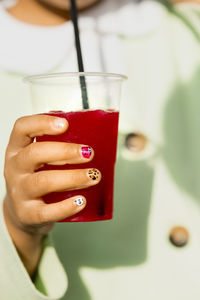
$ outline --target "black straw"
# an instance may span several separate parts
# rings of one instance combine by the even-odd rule
[[[78,13],[76,4],[76,0],[70,0],[71,4],[71,16],[73,24],[74,29],[75,41],[76,49],[78,64],[79,72],[84,72],[84,68],[82,54],[81,47],[79,30],[78,23]],[[83,105],[83,109],[89,109],[88,98],[87,89],[86,85],[85,76],[80,76],[80,82],[82,98]]]

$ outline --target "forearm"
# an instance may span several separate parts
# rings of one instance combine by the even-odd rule
[[[26,269],[30,276],[31,277],[33,277],[35,272],[41,255],[42,249],[42,245],[43,235],[41,234],[28,233],[17,227],[14,223],[11,217],[7,208],[6,202],[4,200],[4,216],[6,225],[9,233],[17,250],[20,257]]]

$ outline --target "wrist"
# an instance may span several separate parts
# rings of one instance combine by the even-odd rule
[[[5,200],[4,199],[3,209],[4,217],[6,226],[10,236],[22,261],[30,276],[33,276],[37,267],[41,255],[42,249],[42,243],[44,234],[39,234],[35,232],[29,232],[24,230],[18,226],[17,226],[15,221],[13,221],[13,217],[10,214]]]

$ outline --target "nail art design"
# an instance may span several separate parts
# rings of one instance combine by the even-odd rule
[[[100,172],[96,169],[92,168],[94,169],[89,169],[88,174],[90,178],[90,179],[95,180],[97,180],[99,177]]]
[[[82,156],[85,158],[89,159],[91,156],[92,152],[92,148],[88,146],[83,146],[81,149]]]
[[[76,199],[75,198],[74,203],[78,206],[79,206],[83,205],[84,201],[83,198],[80,197]]]

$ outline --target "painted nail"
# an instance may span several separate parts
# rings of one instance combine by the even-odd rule
[[[91,180],[97,180],[99,178],[100,174],[100,172],[96,169],[92,168],[94,169],[89,169],[88,171],[88,175]]]
[[[81,197],[79,197],[75,199],[74,202],[77,206],[82,206],[84,202],[83,198]]]
[[[55,126],[60,129],[65,127],[66,125],[66,120],[63,118],[57,118],[54,122]]]
[[[92,152],[92,148],[88,146],[84,146],[82,147],[81,148],[81,152],[83,157],[89,159],[91,156]]]

